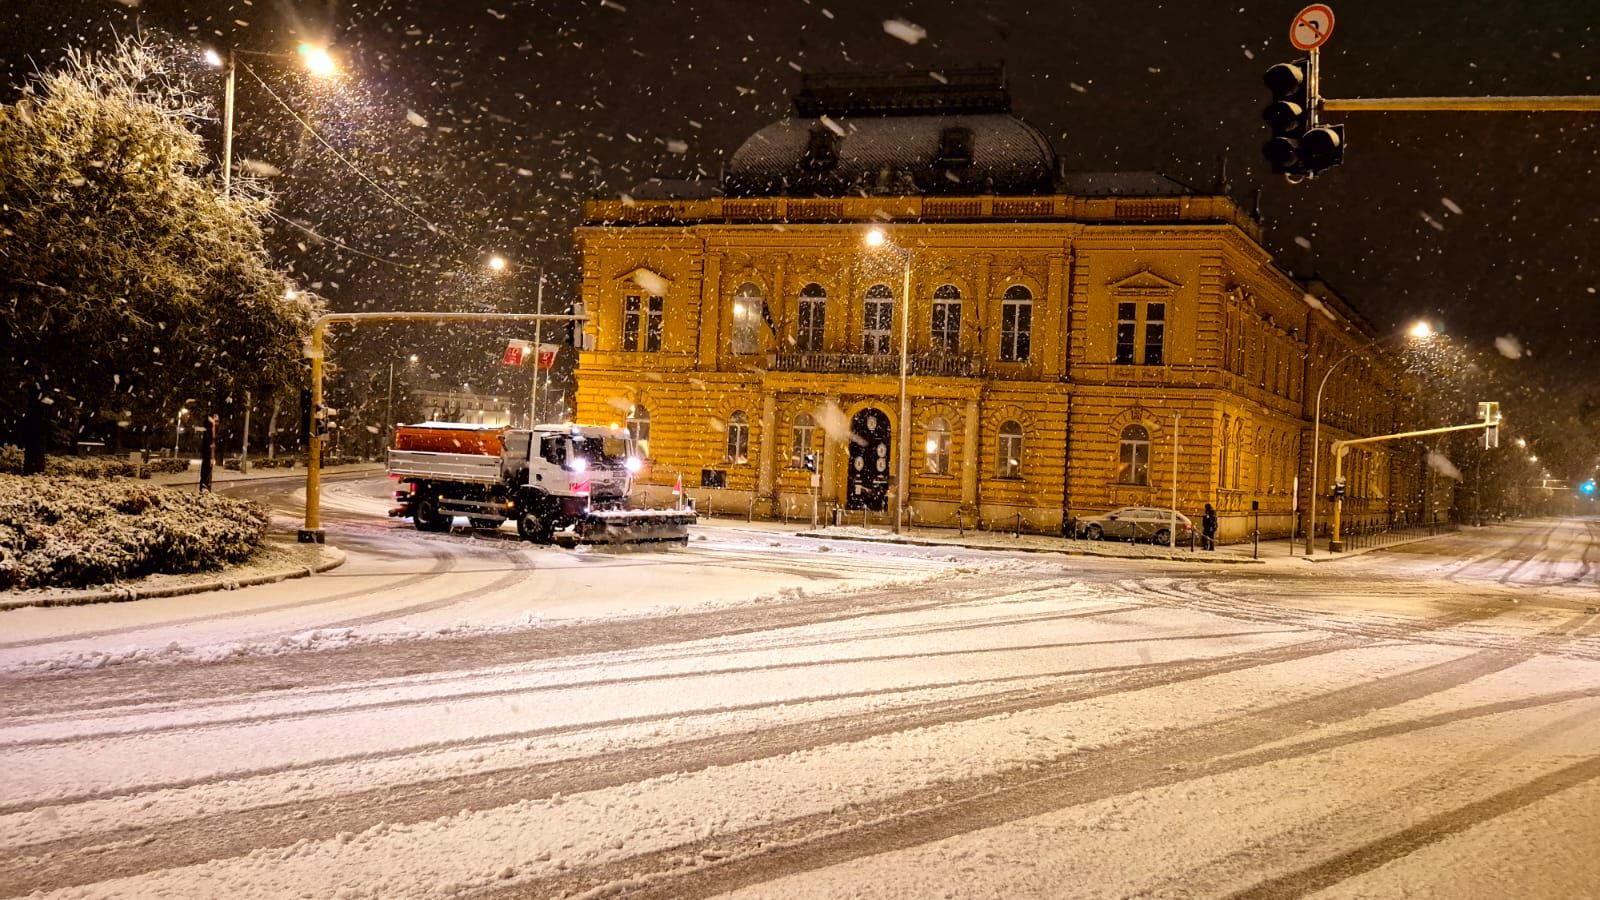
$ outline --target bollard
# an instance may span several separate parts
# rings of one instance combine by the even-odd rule
[[[1016,514],[1013,537],[1016,538],[1020,538],[1020,531],[1022,519],[1020,512]]]

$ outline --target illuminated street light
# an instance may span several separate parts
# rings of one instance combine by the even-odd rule
[[[899,389],[899,435],[896,442],[895,510],[893,520],[893,532],[898,535],[901,531],[903,510],[905,505],[907,482],[909,478],[909,458],[910,436],[907,387],[908,335],[910,328],[910,305],[912,254],[910,250],[891,243],[883,228],[875,226],[864,234],[864,244],[873,249],[886,248],[900,256],[903,263],[903,286],[901,294],[902,312],[900,332]]]
[[[284,58],[285,54],[233,49],[222,52],[207,47],[203,52],[203,59],[209,66],[225,69],[223,108],[223,146],[222,157],[223,191],[225,196],[231,192],[232,155],[236,78],[238,63],[237,57],[241,55]],[[324,49],[308,43],[300,43],[298,52],[307,70],[317,77],[326,78],[336,74],[337,66],[331,55]]]
[[[1318,469],[1320,450],[1320,418],[1323,393],[1330,377],[1337,368],[1356,355],[1386,343],[1399,339],[1427,340],[1433,336],[1434,330],[1428,322],[1420,319],[1405,331],[1371,341],[1347,353],[1329,366],[1321,381],[1316,395],[1313,438],[1311,458],[1312,463],[1308,525],[1305,547],[1308,556],[1312,554],[1315,530],[1318,487]]]
[[[325,78],[334,75],[337,70],[337,66],[331,55],[323,48],[304,42],[298,46],[298,52],[308,70],[314,75]]]
[[[508,266],[508,262],[503,256],[497,255],[493,255],[488,259],[487,264],[488,268],[496,273],[503,272]]]

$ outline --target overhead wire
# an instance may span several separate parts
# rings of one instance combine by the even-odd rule
[[[464,248],[470,249],[469,245],[444,229],[410,206],[369,176],[352,162],[303,118],[285,101],[250,67],[241,60],[236,64],[244,70],[303,128],[342,163],[391,202],[395,206],[423,223],[429,230],[446,238]]]

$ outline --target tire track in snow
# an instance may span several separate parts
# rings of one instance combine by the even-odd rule
[[[0,852],[0,897],[47,885],[57,888],[198,863],[262,848],[330,838],[341,832],[359,833],[379,823],[408,824],[455,814],[629,784],[664,775],[773,758],[830,745],[856,742],[902,731],[977,720],[1148,689],[1355,649],[1361,644],[1349,638],[1336,638],[1173,664],[1142,664],[1081,671],[1001,677],[991,683],[1059,677],[1075,679],[1070,684],[1019,689],[950,700],[934,701],[585,757],[579,766],[572,759],[413,783],[400,790],[391,785],[357,793],[278,804],[175,823],[101,831]],[[691,716],[697,713],[680,712],[517,733],[397,752],[393,756],[524,740]],[[125,795],[131,802],[148,792],[216,783],[273,773],[262,769],[220,779],[146,786]],[[882,696],[965,684],[954,682],[873,690],[820,698]],[[810,702],[804,697],[698,711],[719,714]],[[300,769],[375,760],[391,754],[361,754],[317,761]],[[26,804],[23,809],[62,807],[106,794]]]
[[[530,685],[359,703],[310,710],[255,713],[195,722],[177,722],[13,741],[0,741],[0,752],[129,739],[176,732],[203,732],[264,723],[281,724],[333,716],[499,698],[535,698],[540,694],[657,683],[713,677],[749,676],[786,671],[958,657],[1075,649],[1095,646],[1214,640],[1279,633],[1304,633],[1298,628],[1278,632],[1258,630],[1231,632],[1133,637],[1088,641],[1072,641],[844,657],[750,666],[734,666],[669,673],[658,673],[543,685]],[[830,695],[815,695],[787,702],[811,702],[828,699]],[[941,686],[959,686],[962,682],[948,682]],[[903,691],[915,688],[898,687],[892,690]],[[1058,677],[1070,673],[1051,673]]]
[[[1443,663],[1281,704],[1268,710],[1156,735],[1090,754],[1080,754],[1028,770],[996,773],[959,782],[939,784],[894,797],[747,829],[553,877],[533,879],[482,895],[489,897],[550,897],[604,890],[611,896],[679,898],[705,897],[878,854],[913,847],[1108,798],[1305,756],[1335,747],[1494,714],[1600,696],[1600,689],[1586,689],[1490,704],[1422,717],[1408,722],[1281,747],[1266,747],[1323,729],[1328,723],[1346,721],[1463,685],[1526,661],[1531,655],[1487,649]]]
[[[401,575],[373,573],[349,577],[382,578],[396,578],[386,583],[283,604],[253,607],[208,615],[106,629],[78,632],[48,637],[0,643],[0,650],[57,644],[159,629],[204,624],[315,606],[370,595],[377,591],[391,592],[419,585],[453,571],[460,555],[444,550],[429,550],[435,561],[426,572]]]
[[[284,655],[244,656],[181,666],[124,667],[41,676],[0,678],[0,684],[30,684],[30,690],[0,690],[0,715],[22,717],[34,714],[112,708],[134,702],[155,704],[237,699],[267,692],[457,671],[468,661],[474,671],[535,661],[671,645],[711,638],[735,637],[764,631],[876,617],[919,613],[952,605],[1004,600],[1018,588],[992,588],[992,575],[955,573],[936,576],[925,593],[907,597],[904,584],[811,595],[803,599],[688,612],[667,616],[651,616],[390,644],[378,643]]]

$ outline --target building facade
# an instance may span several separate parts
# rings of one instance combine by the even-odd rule
[[[1219,508],[1224,538],[1291,533],[1313,495],[1328,493],[1331,439],[1392,431],[1410,404],[1405,378],[1371,343],[1373,329],[1331,291],[1286,276],[1261,246],[1258,224],[1226,196],[1202,194],[1151,174],[1063,177],[1048,139],[1014,115],[994,73],[974,72],[933,88],[899,79],[809,79],[792,117],[760,130],[733,156],[719,197],[592,200],[577,231],[592,348],[579,354],[577,419],[628,422],[651,462],[638,490],[656,502],[679,480],[704,508],[799,518],[840,509],[850,521],[889,522],[903,476],[907,522],[1060,532],[1072,519],[1122,506],[1176,506],[1196,520],[1206,502]],[[1424,473],[1411,453],[1379,450],[1350,457],[1347,523],[1386,523],[1414,514]],[[1321,491],[1309,485],[1314,397],[1330,364],[1340,361],[1323,392]],[[866,241],[874,227],[889,239],[879,247]]]

